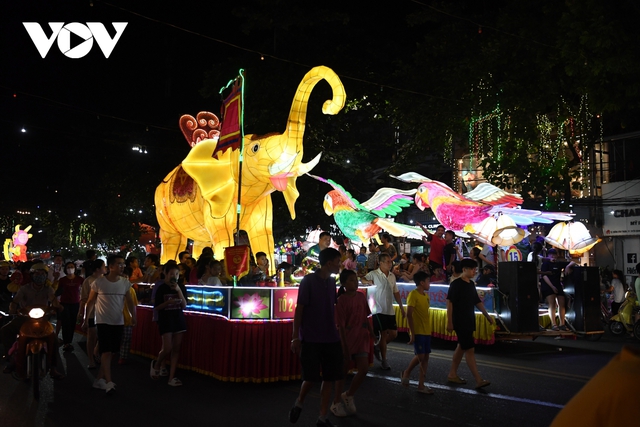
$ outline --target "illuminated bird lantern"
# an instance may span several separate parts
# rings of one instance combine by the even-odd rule
[[[325,213],[329,216],[333,215],[336,223],[345,236],[352,240],[367,243],[369,239],[376,236],[382,229],[397,237],[407,237],[420,238],[426,234],[419,228],[395,222],[385,217],[394,216],[404,208],[412,205],[412,197],[416,190],[402,190],[391,188],[381,188],[366,202],[360,203],[340,185],[331,179],[327,179],[308,174],[312,177],[335,188],[324,196],[323,206]]]
[[[522,228],[518,227],[512,219],[506,215],[499,215],[497,219],[493,216],[488,217],[475,227],[475,232],[470,234],[474,238],[482,243],[492,246],[508,246],[519,242],[525,237],[526,233]]]
[[[27,243],[30,238],[33,237],[32,234],[28,233],[32,226],[27,226],[24,230],[20,230],[20,224],[15,226],[15,231],[11,239],[6,239],[4,246],[4,255],[7,260],[11,259],[15,262],[19,261],[23,262],[27,262]]]
[[[303,138],[308,100],[313,87],[324,78],[332,87],[333,97],[324,103],[322,110],[325,114],[337,114],[344,106],[346,95],[340,78],[329,68],[320,66],[314,68],[304,76],[295,93],[285,131],[260,136],[251,134],[241,137],[242,128],[227,135],[221,134],[218,118],[210,113],[202,112],[195,118],[187,115],[180,119],[181,127],[192,148],[182,164],[169,173],[157,189],[155,195],[156,215],[161,228],[162,262],[177,258],[178,253],[186,247],[188,238],[194,241],[193,250],[197,255],[205,246],[213,246],[215,258],[224,258],[224,248],[234,245],[234,233],[239,229],[246,231],[253,252],[265,252],[273,266],[274,239],[272,233],[273,217],[271,195],[276,190],[283,193],[291,218],[295,219],[295,203],[299,195],[296,185],[297,178],[312,169],[320,161],[320,154],[308,163],[303,163]],[[243,144],[222,145],[221,141],[227,137],[235,138]],[[241,95],[234,95],[233,101],[241,102]]]
[[[597,237],[592,237],[584,224],[580,222],[560,222],[553,227],[545,238],[546,242],[555,247],[560,249],[567,250],[573,255],[580,255],[589,250],[602,240]]]
[[[456,192],[442,182],[432,180],[414,172],[410,172],[393,178],[406,182],[421,184],[417,188],[415,199],[416,206],[422,210],[430,207],[436,218],[445,228],[458,232],[465,232],[471,234],[477,234],[484,224],[483,221],[496,221],[498,216],[505,216],[511,219],[515,224],[524,226],[531,225],[535,223],[550,224],[556,221],[572,220],[573,214],[561,212],[544,212],[536,210],[522,209],[518,207],[523,201],[520,195],[506,192],[489,183],[481,183],[472,191],[462,194]]]

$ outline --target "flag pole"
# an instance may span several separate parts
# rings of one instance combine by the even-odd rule
[[[240,148],[238,166],[238,184],[236,210],[236,223],[234,245],[238,245],[240,238],[241,195],[242,185],[242,167],[244,155],[244,86],[245,82],[244,73],[244,69],[240,69],[237,77],[229,82],[226,86],[220,89],[221,97],[223,91],[233,84],[234,90],[239,84],[241,98],[239,116]],[[237,285],[237,276],[233,275],[234,287]],[[223,116],[223,120],[227,119]]]

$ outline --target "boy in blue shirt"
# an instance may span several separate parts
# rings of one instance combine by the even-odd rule
[[[359,255],[356,258],[358,269],[364,269],[366,265],[367,261],[366,248],[363,246],[361,246]]]

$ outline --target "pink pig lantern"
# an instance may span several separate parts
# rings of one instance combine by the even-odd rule
[[[11,259],[15,262],[19,261],[26,262],[27,260],[27,248],[26,244],[33,235],[27,232],[31,229],[31,226],[27,226],[24,230],[20,230],[20,224],[15,226],[15,231],[11,239],[6,239],[4,246],[4,255],[7,260]]]

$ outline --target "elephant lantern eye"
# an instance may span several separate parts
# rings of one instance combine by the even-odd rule
[[[426,190],[426,188],[421,186],[418,189],[418,193],[422,193],[421,194],[425,192]]]
[[[325,195],[324,199],[327,204],[332,208],[332,199],[330,195],[328,194],[326,195]]]
[[[250,150],[251,150],[251,152],[255,154],[259,149],[260,148],[258,143],[257,143],[253,145]]]

